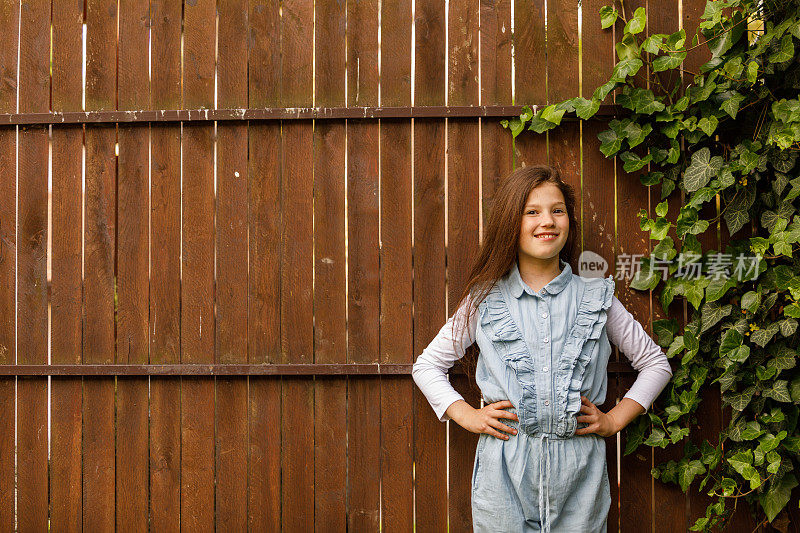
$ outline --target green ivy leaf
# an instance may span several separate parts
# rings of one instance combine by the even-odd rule
[[[618,12],[614,6],[610,6],[602,6],[599,11],[601,19],[601,28],[604,29],[611,27],[616,21],[618,16]]]
[[[754,60],[748,63],[747,72],[747,77],[748,81],[751,85],[756,83],[757,79],[758,71],[758,63]]]
[[[724,318],[730,315],[732,308],[731,304],[722,305],[718,302],[708,302],[702,305],[701,310],[701,333],[711,328]]]
[[[636,154],[629,151],[621,153],[620,157],[624,162],[623,168],[625,172],[634,172],[646,166],[652,159],[652,155],[649,154],[643,158],[641,158]]]
[[[797,329],[798,325],[797,319],[790,318],[786,318],[780,322],[780,331],[782,336],[788,337],[794,334]]]
[[[595,99],[589,100],[581,97],[573,98],[573,104],[575,108],[576,114],[579,118],[586,120],[593,116],[599,109],[600,101]]]
[[[696,476],[704,474],[706,471],[705,467],[700,460],[694,460],[690,461],[680,461],[678,468],[678,475],[679,483],[683,491],[686,492]]]
[[[733,119],[735,119],[738,113],[739,107],[741,103],[745,98],[744,96],[737,92],[733,90],[733,94],[730,96],[721,104],[720,109],[725,112]]]
[[[667,55],[657,57],[652,64],[653,72],[660,72],[676,68],[683,62],[687,55],[687,52],[683,51],[684,52],[670,53]]]
[[[769,522],[772,522],[778,514],[789,502],[792,489],[799,484],[793,473],[785,474],[777,483],[772,483],[769,489],[759,496],[759,501],[767,516]]]
[[[642,66],[643,64],[642,60],[634,57],[621,60],[613,69],[610,80],[613,81],[625,82],[628,76],[634,76]]]
[[[698,126],[706,135],[710,137],[716,129],[718,124],[718,120],[716,116],[710,115],[711,116],[704,117],[698,122]]]
[[[722,166],[723,161],[721,156],[717,156],[711,157],[709,148],[704,147],[692,154],[691,164],[686,170],[684,174],[684,187],[688,193],[696,191],[707,184],[710,179],[715,176]]]
[[[657,339],[657,344],[662,347],[667,347],[671,345],[678,331],[678,326],[677,321],[674,317],[669,319],[661,319],[653,321],[653,331]]]
[[[751,313],[755,313],[761,301],[761,297],[760,293],[753,291],[749,291],[742,295],[741,301],[741,305],[742,309],[745,309]]]
[[[644,444],[648,446],[655,447],[665,448],[669,442],[664,431],[658,428],[653,428],[651,433],[645,441]]]
[[[626,33],[637,34],[641,32],[645,29],[646,23],[646,13],[644,7],[638,7],[634,12],[633,17],[629,20],[625,26],[624,31]]]
[[[781,41],[778,49],[767,58],[770,63],[781,63],[792,59],[794,55],[794,47],[791,35],[785,35]]]
[[[606,157],[611,157],[617,153],[620,149],[622,144],[622,140],[616,132],[610,129],[600,132],[597,136],[601,143],[600,150]]]
[[[741,229],[749,220],[749,216],[748,211],[755,200],[756,193],[754,187],[747,187],[740,190],[730,202],[727,206],[723,216],[727,224],[729,235],[733,235]]]
[[[557,125],[560,124],[562,118],[565,112],[565,109],[559,109],[554,105],[549,105],[543,109],[541,115],[543,119],[548,121]]]
[[[727,277],[719,277],[721,278],[711,280],[706,288],[706,302],[712,302],[718,300],[726,294],[728,290],[736,286],[736,282],[733,278]]]
[[[791,403],[792,401],[788,388],[788,380],[776,380],[771,388],[762,392],[765,397],[768,397],[780,402]]]

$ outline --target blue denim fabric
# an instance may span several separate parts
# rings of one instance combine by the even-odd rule
[[[519,431],[506,441],[486,434],[480,435],[475,458],[472,482],[472,510],[474,530],[478,532],[520,532],[524,531],[605,532],[610,499],[605,440],[596,434],[575,436],[580,408],[582,394],[598,405],[605,401],[607,386],[607,364],[611,350],[605,328],[607,309],[611,306],[614,290],[614,278],[584,278],[573,274],[570,264],[560,261],[562,272],[536,293],[521,280],[517,264],[500,280],[480,305],[476,341],[480,349],[475,378],[486,403],[509,399],[521,421],[502,420]]]

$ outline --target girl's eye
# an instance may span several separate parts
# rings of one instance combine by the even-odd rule
[[[535,210],[530,210],[526,213],[529,214],[534,214],[538,212]],[[556,208],[555,211],[562,212],[562,213],[565,211],[560,208]]]

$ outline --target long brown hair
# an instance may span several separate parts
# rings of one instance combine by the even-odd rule
[[[569,221],[569,229],[566,242],[558,257],[573,267],[580,231],[579,223],[576,213],[576,196],[573,188],[562,180],[558,169],[547,165],[522,166],[510,173],[501,183],[495,194],[482,241],[471,267],[468,281],[459,298],[457,309],[467,302],[466,313],[460,313],[462,319],[453,321],[453,340],[460,338],[477,308],[499,279],[509,271],[518,257],[522,216],[530,192],[537,187],[546,183],[551,183],[557,186],[563,194]],[[467,349],[461,362],[468,376],[475,367],[479,350],[474,343]],[[470,378],[470,383],[475,387],[475,380]]]

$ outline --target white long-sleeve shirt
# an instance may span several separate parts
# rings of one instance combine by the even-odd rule
[[[637,402],[647,411],[655,399],[670,380],[672,373],[667,357],[659,345],[646,333],[641,325],[615,296],[608,311],[606,327],[609,341],[618,347],[630,361],[633,368],[638,371],[636,380],[624,396]],[[477,312],[473,312],[469,323],[454,346],[452,331],[452,322],[455,316],[461,317],[466,307],[462,305],[419,356],[413,366],[412,377],[433,408],[439,420],[445,421],[450,418],[446,413],[447,408],[453,403],[464,398],[450,384],[447,372],[464,354],[466,349],[475,341],[475,333],[477,325]]]

